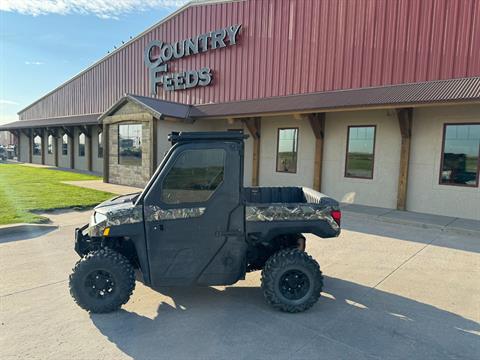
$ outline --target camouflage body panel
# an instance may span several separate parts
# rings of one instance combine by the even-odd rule
[[[305,221],[324,220],[328,222],[333,229],[337,230],[339,227],[330,214],[331,208],[322,206],[318,204],[301,203],[297,204],[290,204],[286,205],[278,204],[274,204],[267,206],[258,205],[248,206],[246,208],[246,221]]]
[[[143,215],[142,206],[135,206],[130,202],[125,203],[117,204],[98,209],[94,215],[98,213],[98,214],[106,217],[106,219],[96,224],[94,224],[93,216],[88,229],[88,235],[91,237],[99,237],[103,236],[103,232],[106,227],[109,227],[122,225],[139,223],[143,221]]]
[[[115,205],[110,208],[104,213],[107,217],[107,226],[116,226],[130,224],[138,223],[143,221],[143,211],[141,205],[135,206],[131,203],[126,203],[119,205]]]
[[[103,236],[103,232],[106,227],[110,227],[140,223],[144,221],[143,213],[143,209],[142,205],[134,206],[131,202],[127,202],[106,207],[98,210],[97,213],[107,217],[102,221],[95,225],[92,220],[88,229],[88,233],[90,237],[99,237]],[[184,219],[202,216],[206,209],[205,207],[187,208],[183,208],[163,209],[157,206],[148,206],[145,210],[145,217],[146,221],[154,221],[167,220]]]
[[[148,206],[146,209],[146,221],[168,220],[183,219],[199,217],[203,215],[206,209],[205,207],[185,208],[181,208],[163,209],[157,206]]]

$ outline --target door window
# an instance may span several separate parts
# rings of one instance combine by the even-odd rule
[[[169,204],[192,203],[204,202],[207,201],[221,184],[224,178],[225,158],[226,154],[223,149],[199,149],[197,150],[186,150],[178,157],[163,182],[162,191],[162,202]]]

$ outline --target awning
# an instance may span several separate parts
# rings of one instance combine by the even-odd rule
[[[413,106],[423,104],[479,102],[480,98],[480,77],[465,78],[433,81],[427,82],[395,85],[376,87],[294,95],[216,104],[198,105],[192,108],[190,115],[192,118],[215,117],[254,116],[268,113],[319,112],[327,110],[343,109],[365,107],[376,107]]]
[[[33,128],[49,127],[78,126],[82,126],[98,124],[98,118],[101,114],[90,114],[86,115],[63,117],[59,117],[42,119],[22,120],[16,121],[8,124],[0,125],[0,131],[18,130],[22,129]]]
[[[134,102],[158,119],[167,117],[184,120],[193,120],[205,118],[217,118],[259,116],[263,114],[298,113],[319,112],[332,110],[386,107],[406,107],[430,104],[480,103],[480,77],[463,78],[366,88],[332,91],[284,96],[215,104],[190,105],[130,94],[125,95],[104,113],[43,119],[25,120],[18,121],[0,126],[0,130],[13,130],[27,128],[73,126],[98,124],[107,116],[111,115],[128,101]]]

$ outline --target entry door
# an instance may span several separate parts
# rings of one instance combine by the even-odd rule
[[[207,143],[181,145],[175,150],[146,197],[144,206],[151,279],[153,287],[169,285],[203,284],[207,285],[232,283],[237,280],[245,260],[245,242],[242,236],[244,223],[243,208],[240,204],[240,144],[221,144],[213,146]]]

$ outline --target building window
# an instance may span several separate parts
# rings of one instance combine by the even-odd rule
[[[51,135],[49,135],[48,138],[47,148],[48,154],[53,154],[53,136]]]
[[[62,155],[68,155],[68,135],[66,134],[64,134],[62,138]]]
[[[210,198],[223,181],[224,177],[225,151],[222,149],[200,149],[196,150],[185,150],[177,159],[163,182],[162,189],[162,201],[168,204],[191,203],[205,202]]]
[[[85,155],[85,135],[84,133],[80,133],[78,137],[78,153],[79,157],[84,157]]]
[[[119,135],[118,144],[119,164],[124,165],[136,165],[141,166],[142,162],[142,150],[141,146],[142,134],[142,124],[125,124],[123,125],[119,125]]]
[[[98,158],[103,158],[103,133],[100,131],[98,134],[98,146],[97,150],[98,154]]]
[[[449,185],[468,186],[477,187],[478,183],[480,169],[480,123],[475,123],[471,124],[444,124],[442,156],[441,159],[440,184]]]
[[[296,173],[297,169],[297,161],[298,139],[298,128],[288,128],[286,129],[278,129],[277,144],[277,159],[276,170],[277,172]]]
[[[42,149],[42,140],[41,136],[37,135],[34,137],[33,146],[33,155],[41,155]]]
[[[347,150],[346,154],[345,177],[360,178],[371,179],[373,178],[375,143],[375,138],[376,126],[349,126],[348,129]]]

